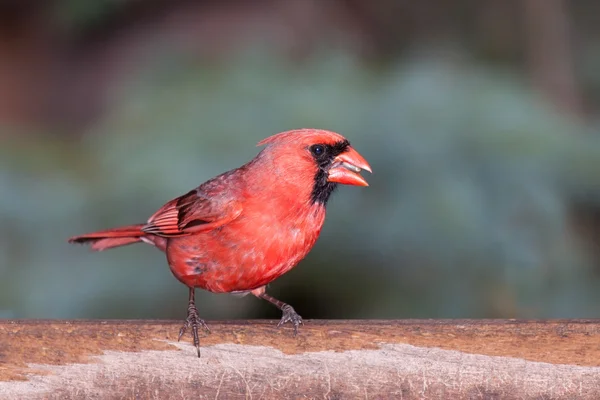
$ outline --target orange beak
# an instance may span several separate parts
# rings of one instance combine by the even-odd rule
[[[360,174],[361,170],[372,171],[366,160],[355,150],[350,146],[346,151],[335,158],[332,165],[328,172],[328,181],[349,185],[362,186],[368,186],[367,182]]]

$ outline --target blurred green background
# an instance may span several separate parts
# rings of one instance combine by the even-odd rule
[[[373,168],[369,188],[342,187],[331,200],[326,224],[314,250],[298,267],[269,286],[270,294],[292,304],[304,318],[317,318],[598,317],[600,313],[600,30],[598,1],[525,0],[503,1],[314,0],[206,1],[63,0],[46,2],[18,1],[0,2],[0,318],[184,318],[188,291],[171,274],[162,253],[144,244],[98,253],[65,243],[68,236],[146,220],[159,206],[221,172],[241,165],[257,153],[256,143],[266,136],[293,128],[316,127],[334,130],[348,137]],[[198,292],[197,305],[204,319],[279,317],[277,309],[259,300]]]

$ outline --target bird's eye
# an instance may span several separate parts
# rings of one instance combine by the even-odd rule
[[[320,156],[324,154],[325,152],[325,146],[318,144],[310,147],[310,150],[312,154],[316,156]]]

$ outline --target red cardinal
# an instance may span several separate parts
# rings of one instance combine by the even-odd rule
[[[149,218],[147,223],[127,226],[69,238],[69,243],[90,243],[92,250],[98,251],[139,242],[148,243],[165,252],[169,266],[175,277],[189,288],[188,318],[179,333],[179,340],[187,329],[191,327],[194,343],[200,356],[198,326],[209,329],[198,314],[195,302],[195,287],[218,293],[250,293],[273,304],[284,313],[278,326],[288,322],[293,323],[295,335],[302,319],[291,306],[268,295],[265,291],[266,285],[288,271],[307,255],[317,240],[324,222],[327,202],[338,183],[350,185],[369,186],[360,173],[363,169],[371,172],[369,164],[350,144],[343,136],[330,131],[314,129],[300,129],[277,134],[261,141],[258,145],[266,146],[257,156],[245,165],[217,176],[184,195],[168,202]]]

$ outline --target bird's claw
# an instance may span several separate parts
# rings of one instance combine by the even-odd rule
[[[209,329],[204,320],[200,319],[197,310],[195,306],[190,306],[188,309],[188,315],[184,324],[180,329],[178,337],[178,341],[180,341],[182,337],[188,329],[192,328],[191,329],[193,340],[194,345],[197,349],[198,357],[200,357],[200,349],[198,331],[199,326],[204,329],[209,333],[211,333]]]
[[[280,327],[286,323],[291,322],[294,327],[294,336],[297,336],[298,332],[298,327],[303,324],[302,317],[295,311],[293,307],[289,305],[285,305],[282,309],[283,314],[281,319],[277,326]]]

